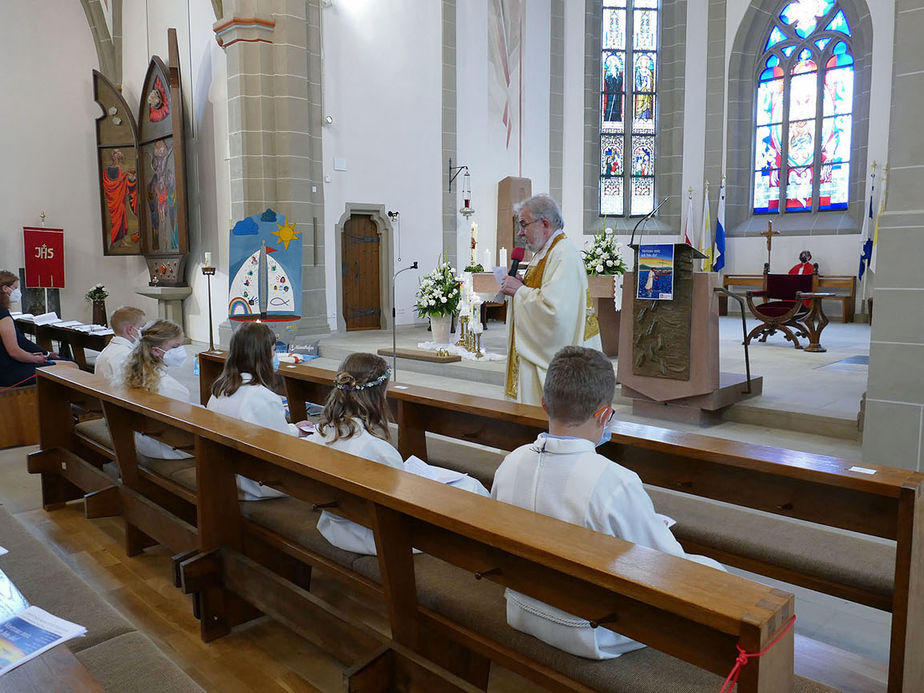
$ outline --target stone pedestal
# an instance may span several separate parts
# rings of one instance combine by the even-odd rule
[[[135,291],[137,294],[158,300],[158,318],[171,321],[182,326],[185,333],[183,302],[192,292],[191,287],[166,287],[154,286]]]

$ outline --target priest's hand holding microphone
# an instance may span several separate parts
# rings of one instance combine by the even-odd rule
[[[525,252],[523,247],[514,247],[511,252],[511,264],[508,276],[504,277],[501,287],[501,294],[513,296],[519,288],[523,286],[523,282],[519,278],[517,274],[520,262],[524,259]]]

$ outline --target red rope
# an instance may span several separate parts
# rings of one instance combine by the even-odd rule
[[[14,388],[15,388],[24,383],[35,378],[37,376],[34,374],[10,386],[0,389],[0,393],[2,393]]]
[[[761,651],[757,653],[748,653],[742,648],[736,644],[738,652],[734,666],[720,689],[719,693],[730,693],[736,685],[741,669],[748,663],[749,659],[760,657],[767,653],[793,626],[796,619],[795,613],[789,620],[781,632]]]

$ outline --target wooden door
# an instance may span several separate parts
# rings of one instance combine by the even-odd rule
[[[358,330],[381,329],[380,260],[381,240],[374,222],[369,215],[354,215],[345,223],[342,235],[342,263],[341,267],[343,315],[347,331]]]

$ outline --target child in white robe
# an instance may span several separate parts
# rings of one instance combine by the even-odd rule
[[[113,384],[144,390],[183,401],[190,402],[190,390],[167,372],[169,367],[181,367],[186,360],[185,339],[181,326],[167,320],[156,320],[141,330],[138,342],[131,351],[122,368],[121,378],[116,378]],[[135,432],[136,451],[139,455],[154,459],[189,459],[192,455],[146,435]]]
[[[145,322],[145,312],[138,308],[125,306],[115,310],[110,318],[110,326],[114,333],[113,337],[97,357],[94,367],[94,373],[105,376],[112,384],[120,380],[125,363],[130,356],[144,326]]]
[[[541,434],[534,443],[522,446],[508,455],[496,471],[491,495],[498,500],[525,508],[628,541],[692,560],[722,570],[721,565],[709,558],[686,554],[663,520],[657,516],[637,474],[596,453],[595,447],[610,438],[606,428],[613,414],[611,404],[615,389],[615,378],[611,363],[600,351],[570,345],[560,350],[550,364],[543,390],[543,405],[549,416],[549,432]],[[570,654],[593,659],[607,659],[644,646],[640,643],[602,627],[592,628],[589,622],[523,594],[507,589],[506,594],[508,624]]]
[[[207,404],[208,409],[243,421],[298,436],[298,427],[287,422],[281,398],[270,389],[278,363],[278,358],[275,353],[276,336],[266,324],[253,322],[243,324],[232,337],[228,356],[221,374],[213,383],[211,396]],[[262,485],[238,474],[237,483],[241,499],[250,501],[281,497],[286,495],[271,487]]]
[[[343,361],[335,378],[335,387],[329,395],[315,433],[308,440],[398,469],[404,468],[400,453],[390,444],[386,391],[391,372],[383,358],[367,353],[354,353]],[[319,532],[333,545],[348,551],[370,555],[377,555],[372,530],[329,512],[323,511],[317,525]]]

